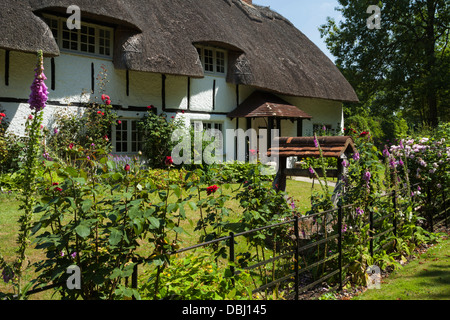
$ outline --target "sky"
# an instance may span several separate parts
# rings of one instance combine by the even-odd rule
[[[269,6],[273,10],[277,12],[289,20],[313,42],[333,61],[335,61],[335,59],[327,49],[324,40],[320,37],[320,33],[318,29],[320,25],[325,24],[328,16],[334,18],[338,22],[341,18],[341,14],[333,9],[339,5],[337,0],[253,0],[254,4],[265,6]]]

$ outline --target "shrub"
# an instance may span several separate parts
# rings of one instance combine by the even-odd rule
[[[173,147],[176,145],[172,140],[172,135],[176,129],[185,128],[182,119],[174,119],[168,120],[166,114],[156,115],[154,106],[148,106],[147,113],[138,123],[138,126],[143,143],[143,154],[148,161],[147,163],[150,168],[164,168],[165,164],[164,161],[166,157],[171,155]]]
[[[154,282],[155,276],[154,271],[145,273],[142,278],[147,280],[141,288],[141,296],[145,299],[195,300],[247,300],[252,298],[251,290],[248,289],[251,280],[249,276],[246,272],[242,272],[238,276],[232,277],[230,269],[222,269],[215,258],[211,257],[208,251],[202,249],[197,252],[190,252],[184,258],[174,257],[161,275],[161,291],[155,292]]]
[[[117,116],[112,108],[109,96],[103,95],[101,104],[93,103],[85,105],[83,116],[67,111],[56,114],[54,128],[47,133],[47,149],[46,151],[51,159],[73,164],[77,155],[73,150],[84,150],[87,152],[82,156],[87,157],[96,156],[96,151],[104,151],[103,154],[111,152],[112,148],[110,141],[111,133],[111,127],[117,120]]]

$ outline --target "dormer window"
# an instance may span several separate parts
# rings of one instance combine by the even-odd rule
[[[205,46],[197,46],[197,50],[199,55],[199,58],[203,66],[205,73],[210,74],[225,75],[226,71],[226,61],[227,51],[218,48]]]
[[[81,22],[81,29],[68,29],[66,24],[67,18],[45,15],[44,19],[50,28],[57,43],[61,50],[61,51],[82,53],[83,54],[95,55],[108,58],[112,58],[113,34],[113,28],[102,26],[94,24]]]

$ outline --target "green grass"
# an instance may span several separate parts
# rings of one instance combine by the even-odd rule
[[[366,290],[363,294],[354,297],[355,300],[450,300],[450,239],[447,238],[442,240],[436,245],[427,250],[427,252],[420,254],[417,258],[401,268],[393,272],[389,277],[382,280],[381,289]]]

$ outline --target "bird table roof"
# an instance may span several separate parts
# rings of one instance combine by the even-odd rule
[[[270,156],[288,157],[295,156],[302,158],[320,158],[320,152],[319,148],[315,146],[314,137],[279,137],[281,138],[276,138],[280,146],[270,148],[268,154]],[[330,157],[339,158],[344,154],[358,153],[354,145],[352,138],[348,136],[325,136],[323,137],[316,137],[324,157]]]

